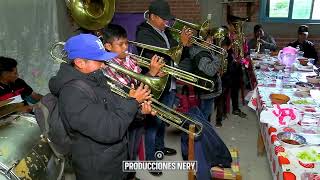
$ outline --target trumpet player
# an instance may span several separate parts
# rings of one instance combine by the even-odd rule
[[[203,48],[199,46],[191,46],[189,49],[190,57],[192,61],[193,72],[198,75],[213,80],[215,84],[215,88],[213,92],[205,91],[206,90],[197,89],[197,91],[200,101],[199,109],[200,109],[206,119],[210,122],[210,115],[211,115],[214,104],[214,99],[221,94],[222,90],[221,79],[219,73],[218,73],[220,69],[221,65],[221,60],[214,54],[207,49]],[[212,45],[213,41],[212,30],[209,30],[208,36],[204,38],[207,43],[211,43]]]
[[[256,49],[258,53],[259,52],[264,53],[265,49],[269,49],[271,51],[276,51],[277,47],[276,43],[273,37],[268,34],[264,32],[262,25],[258,24],[254,26],[254,38],[251,39],[248,43],[249,49]]]
[[[150,103],[145,103],[150,97],[150,91],[147,86],[140,85],[137,89],[131,89],[129,92],[129,98],[123,98],[111,92],[109,86],[105,83],[107,80],[100,69],[105,67],[105,62],[117,56],[117,54],[105,51],[102,43],[97,36],[89,34],[80,34],[67,40],[64,49],[67,52],[68,64],[62,63],[56,76],[50,79],[49,84],[49,88],[52,94],[58,97],[59,111],[62,120],[65,125],[66,131],[70,134],[71,140],[71,152],[73,168],[74,168],[77,180],[89,180],[97,179],[102,180],[125,179],[127,175],[122,172],[122,161],[128,160],[127,131],[129,126],[132,122],[140,106],[142,114],[148,114],[152,113]],[[83,89],[67,84],[74,80],[81,81],[91,88],[92,92],[96,98],[86,93]]]
[[[136,41],[142,43],[146,44],[170,49],[170,48],[178,46],[178,42],[174,39],[169,30],[166,28],[170,20],[174,20],[174,16],[171,14],[169,5],[167,1],[161,0],[156,0],[151,2],[148,9],[146,16],[146,21],[141,24],[137,27],[136,37]],[[148,123],[146,130],[145,142],[146,144],[146,160],[155,160],[155,151],[162,151],[166,155],[172,155],[176,154],[176,150],[169,148],[165,147],[164,143],[165,125],[160,119],[156,118],[155,120],[151,121],[147,121]],[[167,85],[165,90],[160,98],[160,102],[171,108],[172,108],[174,103],[176,92],[176,88],[175,79],[171,77],[171,82],[169,81]],[[180,38],[183,46],[187,46],[190,39],[192,35],[191,29],[185,28],[182,31]],[[149,58],[150,58],[156,54],[156,52],[149,50],[143,50],[143,56]],[[159,54],[165,59],[167,65],[173,66],[174,64],[173,60],[170,57],[163,54]],[[158,176],[162,175],[162,172],[159,171],[155,172],[150,172],[153,176]],[[182,57],[187,56],[188,52],[187,48],[183,48]],[[142,51],[139,48],[138,51]]]

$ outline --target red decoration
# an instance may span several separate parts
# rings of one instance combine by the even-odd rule
[[[268,129],[268,133],[269,135],[273,132],[277,132],[277,129],[273,127],[271,127]]]
[[[282,130],[285,132],[290,132],[295,133],[296,132],[293,128],[287,127]]]
[[[289,159],[286,158],[282,156],[278,156],[278,161],[280,166],[284,164],[290,164],[290,163]]]
[[[314,168],[315,164],[313,163],[303,163],[300,161],[299,160],[299,164],[305,168]]]
[[[277,139],[277,136],[274,134],[272,135],[271,136],[271,141],[272,145]]]
[[[275,154],[278,155],[279,152],[285,152],[285,151],[284,147],[280,146],[276,146],[274,152],[275,150]]]
[[[293,173],[289,172],[283,172],[283,180],[296,180],[296,177]]]

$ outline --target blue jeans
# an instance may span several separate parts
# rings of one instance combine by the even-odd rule
[[[214,104],[214,98],[210,98],[212,99],[200,99],[200,103],[199,107],[204,116],[204,118],[209,121],[211,121],[207,118],[209,118],[212,112],[212,111]]]
[[[165,129],[166,125],[165,125],[164,121],[163,121],[156,117],[157,118],[149,118],[147,121],[146,131],[145,136],[146,159],[147,160],[155,160],[155,155],[156,149],[159,150],[163,150],[165,146],[164,145],[164,141]],[[175,100],[176,91],[171,91],[169,92],[164,92],[160,100],[160,102],[171,108],[172,108]]]

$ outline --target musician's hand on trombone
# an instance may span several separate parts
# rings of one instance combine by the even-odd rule
[[[168,74],[162,71],[159,71],[156,76],[159,77],[163,77],[167,75]]]
[[[150,115],[154,116],[158,113],[152,109],[151,104],[153,102],[149,101],[146,101],[142,103],[141,106],[141,113],[144,114],[152,114]]]
[[[164,60],[163,62],[163,57],[162,57],[155,55],[151,58],[151,60],[149,74],[152,76],[156,76],[160,71],[160,70],[165,64]]]
[[[193,31],[189,28],[183,27],[183,28],[180,35],[180,41],[183,45],[184,46],[189,46],[190,44],[191,37],[193,36]]]
[[[151,91],[148,86],[143,84],[142,82],[137,89],[134,89],[134,85],[132,84],[131,83],[131,88],[129,92],[129,97],[135,98],[139,103],[143,103],[145,101],[150,99],[151,97]]]

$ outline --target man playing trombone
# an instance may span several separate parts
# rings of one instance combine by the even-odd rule
[[[169,48],[175,47],[179,45],[177,41],[173,37],[170,33],[168,29],[166,28],[170,20],[174,19],[174,16],[171,15],[170,8],[168,2],[161,0],[152,1],[146,14],[146,21],[139,25],[137,29],[136,36],[136,41],[146,44],[163,48]],[[163,152],[166,155],[172,155],[177,154],[175,150],[164,146],[165,123],[157,118],[153,121],[147,121],[148,123],[146,131],[145,144],[146,142],[146,160],[155,160],[155,152],[159,150]],[[172,76],[164,91],[159,101],[172,108],[175,100],[176,88],[175,80]],[[180,36],[181,42],[183,46],[187,46],[190,39],[192,35],[192,31],[188,28],[184,28]],[[150,58],[157,52],[150,50],[143,50],[142,56]],[[174,64],[173,60],[169,56],[162,54],[159,55],[163,57],[167,64],[173,66]],[[149,172],[153,175],[158,176],[162,175],[162,172],[158,171],[159,172]],[[188,53],[188,49],[184,48],[183,49],[182,57]],[[139,48],[138,51],[142,51]]]
[[[50,79],[49,86],[51,93],[58,97],[59,107],[59,113],[67,131],[71,138],[71,148],[72,162],[75,172],[77,180],[83,180],[96,179],[103,180],[126,179],[126,175],[122,171],[122,161],[127,160],[128,151],[126,134],[128,128],[141,105],[141,111],[144,115],[152,113],[150,101],[146,103],[150,98],[150,89],[142,84],[136,89],[131,89],[128,94],[128,98],[123,98],[112,93],[110,87],[105,83],[109,81],[102,73],[101,68],[105,68],[105,62],[118,55],[104,50],[102,42],[96,36],[89,34],[81,34],[68,39],[63,48],[67,53],[68,62],[61,65],[57,75]],[[92,93],[97,97],[94,97],[80,87],[73,86],[68,83],[75,80],[81,81],[92,89]]]
[[[112,62],[118,64],[123,67],[127,69],[136,73],[141,73],[141,69],[135,59],[134,59],[127,54],[128,48],[128,43],[127,34],[125,29],[119,25],[114,24],[110,24],[106,27],[105,27],[103,36],[105,49],[111,52],[119,54],[117,58],[113,58]],[[129,156],[130,160],[135,160],[138,153],[139,145],[144,133],[144,121],[145,117],[141,116],[136,116],[136,120],[131,123],[129,127]],[[137,80],[123,73],[117,71],[107,66],[106,70],[109,76],[113,77],[115,79],[119,82],[123,84],[128,85],[132,84],[137,85]],[[151,60],[148,75],[151,76],[161,76],[160,70],[164,65],[161,58],[155,54]],[[134,179],[134,173],[130,173],[129,179]]]

